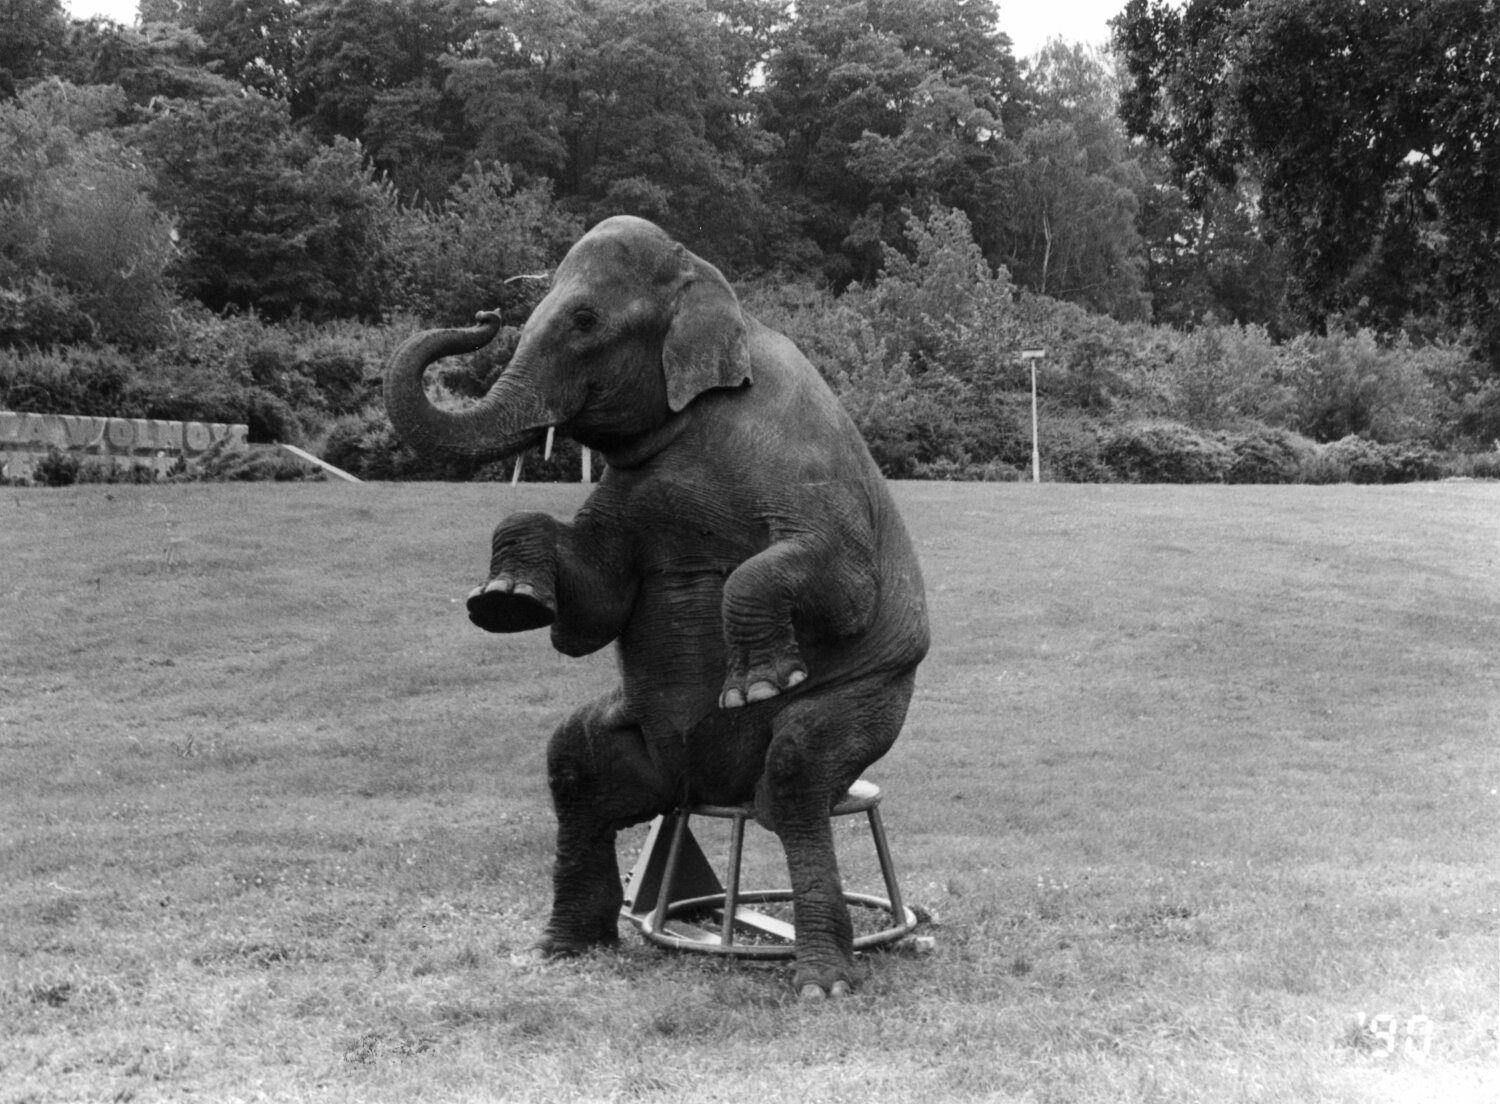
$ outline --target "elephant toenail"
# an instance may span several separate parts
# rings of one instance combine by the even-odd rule
[[[747,692],[746,697],[749,702],[759,702],[776,696],[780,692],[773,684],[763,681],[758,681],[751,684]]]
[[[484,593],[509,592],[512,588],[511,580],[507,577],[501,576],[491,580],[483,587]]]
[[[787,680],[787,684],[788,688],[795,687],[807,679],[807,672],[800,670],[796,670],[791,673]]]
[[[535,591],[531,585],[523,583],[519,583],[514,586],[513,593],[518,596],[527,597],[534,597]]]
[[[852,990],[847,981],[840,980],[834,982],[829,991],[830,997],[837,998],[851,996]]]
[[[821,986],[812,983],[803,986],[799,995],[800,999],[806,1001],[820,1001],[824,999],[826,995]]]
[[[720,702],[721,708],[729,709],[742,707],[745,703],[744,697],[738,689],[731,689],[724,692]]]

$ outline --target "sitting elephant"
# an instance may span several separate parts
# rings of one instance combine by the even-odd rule
[[[536,511],[511,514],[495,529],[487,582],[467,598],[470,620],[492,633],[549,627],[557,650],[577,657],[616,643],[621,684],[565,719],[548,747],[549,782],[558,822],[553,911],[537,947],[560,955],[615,942],[622,889],[615,852],[615,832],[690,802],[754,803],[756,818],[779,836],[786,853],[794,899],[796,986],[804,997],[847,994],[854,981],[852,925],[838,874],[829,820],[831,805],[896,740],[929,639],[922,578],[908,534],[860,434],[817,372],[788,339],[751,319],[720,272],[644,220],[619,216],[598,224],[571,248],[523,329],[509,364],[478,403],[458,413],[436,409],[423,392],[423,370],[438,358],[479,349],[497,334],[500,319],[487,312],[476,327],[416,333],[394,354],[385,377],[386,405],[397,434],[416,449],[498,459],[538,444],[551,426],[604,456],[605,474],[570,524]]]

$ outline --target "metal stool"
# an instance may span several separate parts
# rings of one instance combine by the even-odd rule
[[[741,891],[740,877],[745,825],[754,815],[750,806],[693,805],[654,820],[640,857],[628,878],[621,913],[639,928],[644,938],[659,945],[680,950],[755,958],[788,958],[794,956],[795,930],[791,923],[744,906],[792,901],[791,889]],[[886,898],[844,891],[848,904],[888,913],[891,925],[854,939],[854,948],[861,949],[894,942],[913,932],[919,921],[915,913],[903,904],[879,811],[880,791],[876,785],[860,779],[832,810],[831,818],[866,812],[887,894]],[[727,888],[719,880],[688,826],[692,815],[732,820]],[[686,921],[680,916],[707,911],[713,917],[714,929]],[[737,932],[751,932],[760,941],[749,943],[736,939]]]

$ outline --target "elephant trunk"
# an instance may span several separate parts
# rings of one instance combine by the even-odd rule
[[[388,416],[400,439],[421,454],[443,453],[483,460],[502,459],[539,443],[552,421],[546,404],[533,388],[508,368],[480,401],[462,411],[446,411],[435,407],[426,394],[422,380],[427,367],[438,359],[478,350],[495,337],[499,328],[498,322],[491,321],[474,327],[423,331],[408,338],[392,356],[384,375],[384,395]]]

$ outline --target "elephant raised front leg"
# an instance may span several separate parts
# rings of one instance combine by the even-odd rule
[[[627,560],[618,540],[600,540],[601,533],[568,525],[540,512],[519,512],[504,519],[494,530],[488,581],[469,594],[466,605],[471,622],[488,631],[499,633],[519,632],[551,625],[554,645],[567,655],[587,655],[613,640],[620,632],[634,598],[635,581],[623,572]]]
[[[500,633],[526,631],[552,624],[557,618],[556,582],[558,524],[547,514],[526,512],[511,515],[498,525],[493,534],[489,581],[469,594],[467,608],[471,621],[487,631]]]
[[[851,635],[866,627],[875,607],[878,583],[867,541],[852,537],[847,543],[811,538],[780,540],[739,566],[726,581],[723,600],[724,635],[728,653],[728,668],[719,704],[724,708],[735,708],[774,697],[806,680],[808,671],[795,639],[794,610],[804,627],[826,639]]]

